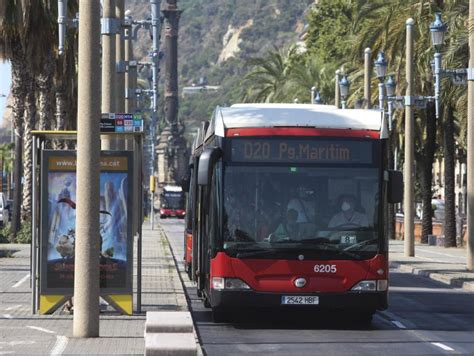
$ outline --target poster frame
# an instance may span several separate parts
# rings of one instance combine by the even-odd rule
[[[40,202],[39,233],[40,249],[39,253],[41,257],[39,267],[40,267],[39,276],[40,276],[39,291],[41,295],[68,295],[72,296],[74,293],[74,287],[68,288],[52,288],[48,286],[47,273],[49,228],[48,219],[48,205],[49,185],[48,187],[49,161],[51,157],[77,157],[77,152],[74,150],[41,150]],[[101,151],[101,157],[123,157],[127,158],[127,169],[120,172],[126,172],[128,180],[127,198],[126,202],[127,206],[127,258],[125,278],[125,287],[105,287],[100,288],[100,295],[108,295],[129,294],[133,294],[133,255],[134,239],[132,231],[132,222],[133,200],[132,196],[135,177],[133,173],[133,151]],[[115,170],[101,169],[101,172],[118,172]]]

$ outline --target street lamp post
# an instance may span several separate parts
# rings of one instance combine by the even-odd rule
[[[367,110],[371,108],[371,61],[370,63],[372,53],[370,48],[366,48],[364,52],[364,99]]]
[[[339,69],[335,71],[335,104],[336,108],[339,108],[340,106],[340,99],[341,99],[339,83],[340,79],[339,79],[341,71]]]
[[[413,257],[415,253],[414,250],[414,171],[413,167],[414,163],[414,121],[413,94],[414,80],[413,75],[414,71],[413,60],[413,32],[414,20],[410,18],[406,22],[406,79],[407,85],[405,103],[405,151],[404,174],[404,251],[406,257]]]
[[[474,32],[469,30],[469,46],[470,56],[468,68],[454,69],[442,69],[442,55],[440,51],[443,44],[447,26],[442,20],[441,13],[435,13],[435,19],[430,25],[430,31],[432,43],[435,50],[433,65],[434,69],[435,89],[436,118],[439,118],[440,106],[441,80],[444,76],[450,78],[455,85],[465,85],[467,80],[468,93],[467,128],[467,233],[467,270],[474,270],[474,168],[474,129]],[[469,28],[474,25],[474,0],[470,0],[469,5]]]
[[[467,217],[467,269],[474,270],[474,151],[473,153],[474,147],[474,31],[470,30],[469,33],[469,49],[470,55],[468,73],[468,131],[467,154],[467,206],[468,210]],[[469,25],[471,29],[474,24],[474,0],[470,0],[469,5]]]

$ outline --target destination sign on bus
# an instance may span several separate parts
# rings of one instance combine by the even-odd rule
[[[232,150],[231,159],[235,162],[270,162],[293,163],[297,162],[304,163],[323,163],[346,164],[356,163],[361,164],[371,164],[373,160],[372,142],[366,141],[344,140],[318,140],[270,139],[236,139],[232,140]]]

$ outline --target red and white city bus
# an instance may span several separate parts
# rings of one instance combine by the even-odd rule
[[[185,218],[185,195],[181,187],[177,186],[165,185],[160,194],[160,218],[162,219],[170,217]]]
[[[189,188],[192,192],[192,275],[197,281],[198,294],[212,310],[214,321],[220,321],[231,311],[246,308],[300,308],[353,310],[365,321],[370,321],[374,312],[387,308],[388,278],[388,222],[385,213],[389,204],[400,202],[402,195],[402,177],[400,172],[390,170],[386,153],[388,133],[381,112],[369,110],[339,110],[332,106],[288,104],[238,104],[228,108],[217,107],[205,133],[193,152],[193,171],[189,178]]]

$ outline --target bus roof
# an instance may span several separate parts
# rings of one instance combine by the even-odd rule
[[[318,128],[364,130],[380,131],[382,126],[382,113],[378,110],[352,109],[338,109],[334,106],[327,105],[297,104],[235,104],[230,107],[217,107],[211,126],[206,135],[206,138],[214,133],[216,136],[225,136],[225,130],[231,128],[257,128],[280,127],[307,127]]]

